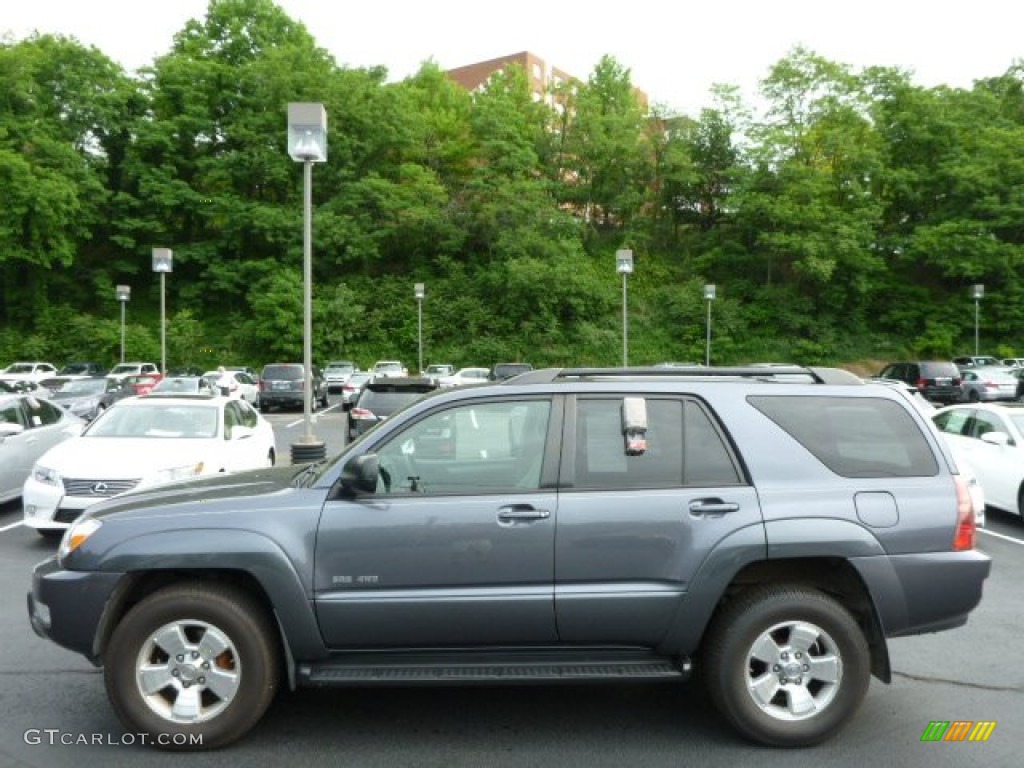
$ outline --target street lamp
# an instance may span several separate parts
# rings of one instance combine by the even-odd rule
[[[712,302],[716,297],[716,284],[706,284],[704,287],[704,298],[707,302],[706,342],[706,356],[705,365],[710,367],[711,331],[711,306]]]
[[[121,336],[120,359],[121,364],[125,362],[125,320],[126,304],[130,298],[131,288],[127,285],[116,285],[116,297],[121,305]]]
[[[327,121],[325,107],[319,103],[289,103],[287,107],[288,129],[288,153],[293,160],[304,164],[304,233],[303,241],[304,267],[304,431],[300,439],[291,446],[293,464],[320,460],[326,456],[326,444],[314,437],[312,430],[312,244],[312,163],[327,161]]]
[[[160,274],[160,281],[161,301],[160,305],[161,327],[161,371],[165,376],[167,371],[166,362],[166,316],[165,293],[165,274],[172,272],[173,264],[173,253],[171,249],[165,248],[152,248],[152,270]]]
[[[627,302],[627,278],[633,271],[633,254],[631,250],[627,249],[621,249],[616,252],[616,262],[617,272],[622,275],[622,322],[623,330],[622,334],[623,342],[623,368],[628,367],[628,325]]]
[[[975,284],[972,288],[972,297],[975,302],[974,340],[974,353],[977,357],[979,353],[979,317],[980,301],[984,296],[984,284]]]
[[[425,295],[425,283],[416,283],[414,286],[414,293],[418,306],[418,359],[419,367],[418,369],[421,375],[423,371],[423,351],[422,328],[422,305]]]

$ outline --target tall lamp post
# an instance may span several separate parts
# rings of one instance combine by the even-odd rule
[[[130,298],[131,288],[127,285],[116,285],[116,296],[121,305],[121,335],[120,358],[121,363],[125,363],[125,326],[126,304]]]
[[[621,249],[616,252],[616,264],[617,272],[622,275],[622,308],[623,368],[628,367],[628,323],[627,300],[627,278],[633,271],[633,252],[629,249]]]
[[[152,248],[152,270],[160,274],[160,295],[161,339],[161,371],[165,376],[167,372],[166,361],[166,314],[165,291],[165,275],[173,270],[173,253],[171,249],[165,248]]]
[[[716,284],[706,284],[704,287],[704,298],[707,302],[706,340],[706,354],[705,365],[710,367],[711,331],[711,306],[713,301],[716,297]]]
[[[425,283],[416,283],[414,286],[414,293],[418,308],[418,357],[419,371],[422,376],[423,370],[423,350],[422,327],[422,306],[425,295]]]
[[[977,357],[979,353],[979,321],[980,301],[984,296],[984,284],[975,284],[972,288],[972,297],[975,303],[974,338],[974,353]]]
[[[291,447],[292,463],[317,461],[326,457],[326,444],[315,437],[312,431],[312,185],[312,163],[327,161],[327,118],[323,103],[289,103],[287,107],[288,125],[288,153],[294,161],[304,163],[304,233],[303,242],[304,286],[304,426],[303,435]]]

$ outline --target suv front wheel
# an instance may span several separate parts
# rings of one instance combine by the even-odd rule
[[[153,593],[133,607],[116,626],[103,658],[106,689],[117,715],[131,732],[149,734],[151,745],[170,750],[210,749],[225,746],[242,736],[259,720],[276,693],[279,676],[278,648],[264,609],[245,592],[229,586],[210,587],[196,583],[175,585]]]
[[[725,606],[707,633],[702,650],[703,677],[710,695],[719,710],[741,733],[763,744],[786,747],[805,746],[819,743],[835,733],[858,710],[870,683],[870,652],[864,635],[853,616],[838,602],[817,590],[797,585],[770,585],[752,589]]]

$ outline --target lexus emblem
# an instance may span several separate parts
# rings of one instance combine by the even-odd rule
[[[97,482],[91,486],[91,492],[96,495],[102,495],[106,494],[108,490],[108,485],[104,482]]]

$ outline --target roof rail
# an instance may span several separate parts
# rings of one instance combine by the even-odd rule
[[[654,367],[598,368],[547,368],[530,371],[502,381],[500,385],[523,385],[552,383],[558,380],[571,379],[648,378],[744,378],[766,381],[793,381],[795,377],[821,384],[863,385],[864,381],[854,374],[843,369],[825,367],[779,366],[714,367],[697,366],[676,368]]]

